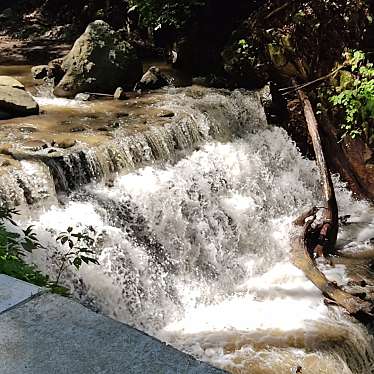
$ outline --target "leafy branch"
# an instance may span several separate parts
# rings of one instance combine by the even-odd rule
[[[74,266],[78,271],[83,263],[89,264],[90,263],[98,265],[99,263],[95,253],[92,249],[95,243],[95,239],[90,235],[96,234],[95,230],[91,227],[84,232],[74,232],[72,227],[69,227],[66,232],[60,233],[56,240],[58,242],[64,247],[64,246],[68,248],[66,252],[60,254],[59,258],[60,264],[56,279],[54,284],[58,285],[62,275],[70,266]]]
[[[12,217],[19,215],[18,211],[5,205],[0,205],[0,274],[4,274],[39,286],[49,288],[52,292],[67,296],[69,291],[64,287],[60,285],[60,278],[70,265],[73,265],[78,271],[83,263],[90,264],[88,263],[98,264],[96,256],[92,249],[95,244],[96,240],[92,235],[96,234],[94,229],[90,228],[83,232],[74,232],[72,227],[69,227],[66,232],[60,233],[56,240],[64,247],[68,246],[68,250],[64,253],[58,252],[57,258],[59,263],[57,275],[55,281],[51,281],[48,275],[45,275],[39,271],[35,265],[26,263],[25,258],[26,254],[38,248],[44,248],[38,240],[36,234],[33,230],[33,226],[29,226],[25,229],[20,228]]]

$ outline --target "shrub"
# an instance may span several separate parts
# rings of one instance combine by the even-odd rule
[[[162,26],[170,26],[178,29],[184,26],[191,18],[195,9],[205,5],[205,0],[177,0],[179,1],[171,0],[131,0],[130,3],[132,6],[129,11],[136,9],[139,13],[141,22],[144,26],[156,28],[160,28]]]
[[[368,62],[365,55],[362,51],[354,51],[356,52],[347,54],[347,59],[346,64],[351,75],[352,79],[341,79],[340,85],[335,89],[337,93],[330,98],[331,103],[342,110],[344,115],[344,119],[341,124],[341,128],[343,131],[343,137],[348,135],[352,138],[365,135],[368,140],[373,132],[374,112],[374,68],[373,63]]]

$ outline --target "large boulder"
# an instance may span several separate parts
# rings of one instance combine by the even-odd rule
[[[136,54],[135,49],[127,42],[120,38],[119,34],[112,30],[108,24],[103,21],[99,20],[90,24],[85,31],[76,41],[72,49],[63,61],[61,67],[65,74],[55,88],[54,92],[56,96],[65,97],[73,97],[80,92],[96,92],[113,93],[118,86],[122,86],[132,88],[142,75],[142,65]]]
[[[0,86],[0,114],[1,119],[24,116],[39,114],[39,106],[29,93],[21,89],[8,86]]]

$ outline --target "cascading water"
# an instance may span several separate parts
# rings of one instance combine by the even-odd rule
[[[34,213],[31,219],[46,250],[36,254],[34,260],[47,272],[55,275],[54,253],[62,250],[53,239],[70,225],[81,229],[92,226],[98,235],[96,249],[100,265],[83,266],[80,271],[67,273],[64,280],[81,301],[108,315],[141,329],[195,356],[235,373],[289,373],[292,368],[301,365],[305,373],[374,374],[374,354],[373,341],[363,327],[349,318],[339,308],[329,309],[324,305],[322,295],[289,261],[289,241],[293,220],[303,207],[319,204],[318,174],[313,162],[303,159],[283,129],[268,127],[264,120],[253,121],[254,95],[237,92],[229,95],[213,91],[200,103],[194,98],[194,105],[185,105],[185,110],[207,139],[212,128],[242,136],[225,143],[211,141],[187,157],[171,163],[151,165],[132,173],[116,177],[111,186],[100,183],[91,183],[65,198],[62,203]],[[371,208],[364,202],[356,202],[337,180],[341,214],[348,213],[356,220]],[[329,276],[340,284],[346,281],[344,266],[328,270]],[[346,228],[341,234],[344,239],[351,242],[363,240],[363,233]],[[174,99],[174,105],[180,107],[190,99],[184,93]],[[365,213],[369,224],[365,229],[374,232],[373,214]]]

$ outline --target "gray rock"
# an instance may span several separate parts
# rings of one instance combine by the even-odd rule
[[[39,106],[29,93],[20,89],[11,87],[4,86],[0,86],[0,112],[7,113],[11,117],[25,116],[30,115],[34,115],[39,113]]]
[[[119,100],[124,100],[128,99],[127,95],[126,95],[125,91],[122,87],[118,87],[115,92],[114,95],[114,99]]]
[[[113,93],[120,83],[125,86],[132,87],[138,81],[142,73],[142,65],[136,54],[135,49],[127,42],[121,39],[118,33],[112,30],[108,24],[103,21],[95,21],[88,26],[86,30],[76,41],[72,49],[64,59],[61,67],[65,74],[62,79],[55,88],[54,92],[56,96],[65,97],[73,97],[78,93],[87,91],[92,92]]]
[[[31,72],[34,79],[43,79],[47,77],[48,77],[48,73],[49,69],[48,65],[39,65],[31,68]]]
[[[23,84],[14,78],[9,76],[0,76],[0,86],[3,86],[15,88],[23,90],[25,90],[25,88]]]
[[[159,68],[153,66],[148,69],[148,70],[142,77],[141,79],[136,85],[134,89],[137,90],[149,90],[158,89],[163,87],[169,85],[169,81],[168,77],[161,72]]]

